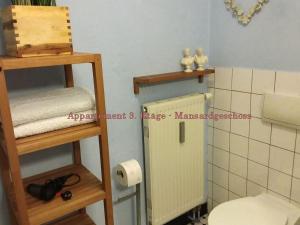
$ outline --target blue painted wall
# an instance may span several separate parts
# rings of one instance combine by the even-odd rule
[[[300,8],[300,1],[292,1],[272,0],[263,8],[261,13],[257,14],[253,19],[251,23],[246,27],[239,25],[229,12],[225,8],[223,0],[213,0],[211,3],[211,16],[210,51],[212,64],[218,66],[227,66],[250,67],[264,68],[280,70],[295,70],[299,71],[300,67],[299,61],[300,43],[299,39],[300,35],[300,18],[299,14]],[[256,0],[237,0],[243,7],[248,9],[250,5],[256,2]]]
[[[181,57],[181,50],[187,46],[193,49],[202,46],[208,53],[209,45],[209,0],[167,0],[163,1],[159,0],[148,1],[144,0],[133,0],[129,1],[119,0],[106,0],[74,1],[60,0],[57,4],[70,6],[74,46],[77,51],[98,52],[102,54],[103,59],[107,112],[111,113],[124,112],[132,112],[139,114],[141,104],[148,101],[181,95],[202,90],[206,88],[195,81],[186,81],[146,88],[142,89],[139,96],[134,95],[132,89],[132,79],[134,75],[149,74],[180,70],[179,61]],[[122,121],[109,121],[109,138],[111,161],[112,167],[123,161],[135,158],[143,164],[143,156],[141,126],[141,120],[124,120]],[[24,176],[66,164],[71,161],[70,154],[60,151],[68,147],[58,149],[28,157],[23,160]],[[57,68],[53,71],[47,70],[38,70],[33,74],[47,73],[46,79],[41,79],[26,72],[11,74],[8,81],[11,90],[20,88],[24,85],[29,86],[43,86],[47,84],[56,84],[61,82],[60,76],[61,70]],[[86,165],[97,175],[100,170],[97,149],[97,139],[88,139],[83,142],[83,159]],[[127,202],[115,207],[115,217],[116,225],[134,225],[134,218],[133,202]],[[91,69],[86,66],[75,66],[76,83],[81,86],[92,89]],[[7,225],[8,221],[7,208],[5,204],[3,192],[0,185],[0,224]],[[88,210],[98,225],[104,224],[103,216],[100,212],[101,205],[95,205]],[[113,183],[114,199],[131,191],[122,189]],[[143,209],[143,224],[145,224],[145,213]]]
[[[279,0],[273,0],[265,6],[262,12],[255,16],[251,24],[246,27],[240,26],[225,9],[223,0],[188,0],[184,1],[176,0],[154,0],[150,1],[134,0],[130,1],[116,0],[90,0],[86,5],[80,1],[58,0],[59,5],[70,5],[74,45],[77,51],[102,52],[105,80],[107,113],[130,112],[139,113],[141,104],[148,101],[181,95],[206,89],[194,81],[188,81],[143,88],[139,96],[134,96],[132,89],[132,79],[134,75],[175,71],[180,69],[178,62],[181,57],[181,50],[188,46],[194,49],[201,46],[210,52],[211,65],[267,68],[279,70],[299,70],[298,55],[300,51],[300,19],[299,15],[300,7],[300,2],[294,1],[290,2]],[[125,121],[109,121],[109,138],[112,168],[120,162],[133,158],[138,159],[142,164],[143,152],[142,147],[141,124],[139,120]],[[24,176],[67,164],[71,161],[68,146],[23,158],[22,163]],[[61,68],[43,70],[25,71],[11,74],[8,78],[10,90],[14,90],[24,86],[26,87],[52,85],[61,83]],[[99,174],[97,147],[97,139],[89,139],[83,142],[84,153],[83,158],[85,163],[95,174]],[[133,202],[127,202],[115,207],[115,219],[117,225],[130,225],[134,224]],[[85,66],[75,66],[76,81],[78,85],[92,89],[92,82],[89,68]],[[8,214],[4,195],[0,184],[0,224],[8,225]],[[99,204],[88,209],[98,225],[104,224]],[[129,192],[122,189],[113,183],[114,199]],[[255,0],[239,1],[246,7],[250,6]],[[7,4],[7,0],[0,2],[0,7]],[[143,210],[143,224],[145,224],[145,214]],[[47,76],[37,76],[44,72]],[[0,46],[0,52],[4,48]]]

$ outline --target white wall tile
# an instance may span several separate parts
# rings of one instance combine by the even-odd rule
[[[208,198],[212,198],[213,196],[213,185],[211,181],[208,181]]]
[[[251,92],[252,74],[252,69],[238,68],[233,68],[232,88],[232,90],[234,90],[246,92]]]
[[[300,154],[296,153],[295,155],[294,162],[294,166],[293,175],[298,178],[300,179]]]
[[[247,184],[247,196],[256,196],[262,193],[265,193],[266,192],[266,188],[263,187],[250,181],[248,181]]]
[[[215,208],[219,205],[221,204],[213,200],[213,206],[211,207]]]
[[[214,96],[214,106],[215,108],[227,111],[230,111],[231,99],[231,91],[218,89],[215,89]]]
[[[208,180],[211,181],[212,181],[213,173],[213,167],[211,163],[208,163]]]
[[[258,141],[252,140],[250,138],[249,145],[249,159],[258,163],[268,166],[269,158],[269,151],[270,145]]]
[[[271,145],[270,152],[270,164],[269,166],[274,169],[278,170],[281,172],[286,173],[292,175],[293,163],[294,153],[293,153],[289,151],[272,146]]]
[[[248,138],[240,136],[241,135],[236,135],[231,133],[230,136],[230,152],[231,152],[244,157],[247,157],[248,153]]]
[[[214,130],[212,127],[208,127],[208,144],[213,145],[213,138],[214,134],[213,136]]]
[[[261,165],[251,161],[248,161],[248,179],[253,182],[257,184],[259,184],[264,187],[267,187],[268,179],[268,167]]]
[[[213,88],[208,88],[208,93],[212,94],[212,98],[208,101],[208,106],[210,107],[214,107],[214,103],[215,99],[214,101],[215,97],[215,89]]]
[[[215,166],[213,166],[213,181],[214,183],[219,185],[225,188],[228,188],[228,171],[226,171],[222,169]]]
[[[230,169],[229,168],[229,152],[227,151],[221,150],[217,148],[214,148],[213,160],[213,164],[226,170]]]
[[[230,201],[235,200],[241,198],[241,196],[238,196],[238,195],[234,193],[229,191],[229,199]]]
[[[290,203],[295,206],[299,208],[300,208],[300,203],[293,200],[291,200]]]
[[[263,122],[261,119],[253,118],[250,121],[250,138],[261,141],[266,143],[270,143],[271,127],[270,123]]]
[[[296,147],[296,152],[299,153],[300,153],[300,132],[298,129],[297,134]]]
[[[232,72],[232,68],[216,68],[215,71],[215,87],[218,88],[226,89],[231,90]]]
[[[282,195],[288,197],[290,196],[291,186],[291,181],[292,177],[288,175],[281,173],[272,169],[270,169],[269,172],[269,185],[268,185],[270,190]]]
[[[276,83],[275,92],[278,93],[287,94],[300,95],[300,73],[296,72],[277,72],[276,77]]]
[[[296,135],[296,130],[284,127],[283,126],[273,125],[272,130],[271,144],[279,147],[293,151],[294,151],[295,147]]]
[[[230,191],[242,197],[245,196],[246,196],[246,179],[240,177],[230,173],[229,176],[229,191]]]
[[[274,71],[264,70],[260,70],[254,69],[253,72],[253,77],[252,92],[255,93],[260,94],[269,93],[273,93],[274,91],[275,76],[275,72]]]
[[[233,132],[233,133],[248,137],[249,135],[249,120],[247,119],[231,119],[231,132]]]
[[[213,205],[212,201],[213,203],[212,198],[208,198],[207,205],[208,209],[208,213],[210,213],[212,211],[213,207]]]
[[[225,119],[219,119],[214,121],[214,127],[224,130],[230,131],[230,119],[226,118],[227,119],[223,118]],[[220,110],[215,109],[214,112],[214,113],[219,115],[224,114],[228,114],[228,112]]]
[[[292,184],[292,188],[291,199],[299,203],[300,203],[300,180],[295,178],[293,178]]]
[[[230,154],[230,172],[234,173],[238,175],[246,178],[247,176],[247,159],[233,154]]]
[[[214,86],[215,78],[215,74],[211,74],[207,76],[207,86],[211,88],[214,88],[215,84]]]
[[[251,97],[251,115],[255,117],[261,118],[262,116],[263,101],[264,97],[263,95],[252,94]]]
[[[229,150],[229,132],[223,131],[218,129],[214,129],[214,146],[215,146],[224,150],[230,151]]]
[[[228,201],[228,190],[225,189],[219,186],[214,184],[213,187],[213,200],[217,202],[218,203],[222,203],[226,201]],[[215,207],[215,206],[216,205],[212,206]]]
[[[220,203],[216,202],[218,201],[213,200],[213,205],[212,206],[213,208],[217,207]]]
[[[207,158],[208,158],[208,162],[211,163],[212,163],[213,155],[213,147],[210,145],[208,145],[207,149],[208,153]]]
[[[246,114],[250,114],[250,94],[246,93],[238,92],[233,91],[232,94],[232,98],[231,111],[234,112]]]
[[[291,201],[290,200],[290,198],[282,195],[278,193],[274,192],[271,190],[267,190],[267,193],[274,196],[275,197],[276,197],[287,202]]]
[[[246,195],[250,196],[254,196],[267,191],[271,193],[298,203],[300,206],[300,135],[295,130],[264,122],[260,119],[262,116],[263,94],[274,92],[274,88],[277,93],[300,95],[300,73],[278,72],[277,74],[273,71],[249,69],[216,68],[216,76],[210,76],[206,81],[210,91],[214,93],[214,108],[208,109],[208,113],[213,112],[219,114],[227,114],[229,111],[239,113],[247,114],[251,113],[252,117],[250,121],[243,119],[220,120],[216,122],[208,121],[209,128],[208,165],[208,192],[211,208],[222,202],[235,199]]]
[[[207,119],[208,123],[208,127],[209,126],[213,127],[214,125],[214,120],[209,118]],[[213,114],[214,110],[214,109],[210,107],[208,109],[208,113],[207,111],[208,115],[211,115],[212,112]]]

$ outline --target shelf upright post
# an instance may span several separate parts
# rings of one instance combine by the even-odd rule
[[[74,83],[73,72],[72,65],[70,64],[68,65],[64,65],[65,77],[65,85],[67,88],[72,87],[74,87]],[[73,151],[73,160],[74,164],[81,164],[81,156],[80,141],[77,141],[72,143]]]
[[[9,193],[5,193],[9,196],[10,193],[12,193],[15,200],[18,204],[16,204],[16,208],[18,215],[17,221],[21,225],[29,225],[29,219],[27,213],[27,209],[25,197],[25,193],[22,180],[20,164],[19,157],[17,151],[15,138],[14,134],[11,114],[8,96],[8,94],[5,75],[1,59],[0,61],[0,108],[1,126],[3,133],[3,137],[5,141],[6,149],[6,153],[8,164],[5,166],[9,166],[9,168],[5,168],[4,167],[5,171],[3,171],[5,182],[6,188]],[[10,175],[10,178],[6,177]],[[8,183],[11,182],[11,185]]]
[[[100,127],[101,125],[102,133],[99,137],[100,152],[101,164],[102,180],[105,193],[106,193],[106,197],[104,201],[105,217],[106,225],[114,225],[113,218],[113,211],[112,196],[111,183],[110,185],[111,178],[110,169],[109,156],[108,139],[107,128],[107,124],[105,116],[106,112],[105,105],[105,100],[104,85],[103,81],[101,55],[95,55],[95,61],[92,63],[93,69],[94,86],[96,99],[96,110],[98,118],[97,122]]]

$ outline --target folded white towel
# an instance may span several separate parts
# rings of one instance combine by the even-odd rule
[[[36,121],[25,124],[19,125],[15,127],[14,128],[15,138],[19,138],[38,134],[44,133],[61,129],[71,127],[88,123],[95,121],[95,118],[92,118],[93,115],[95,115],[95,110],[89,110],[87,111],[82,112],[78,113],[75,114],[79,115],[81,114],[84,115],[92,115],[90,116],[86,116],[85,119],[79,120],[75,120],[71,118],[70,119],[68,114],[67,114],[63,116],[55,117]]]
[[[10,100],[10,104],[13,123],[14,127],[21,125],[52,118],[64,116],[72,112],[81,112],[90,110],[95,108],[95,101],[93,96],[82,88],[57,88],[59,89],[54,89],[42,91],[35,91],[25,94],[22,96],[11,96]]]

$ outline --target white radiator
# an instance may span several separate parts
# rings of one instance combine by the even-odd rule
[[[205,120],[201,119],[184,119],[184,116],[197,115],[204,114],[205,104],[205,98],[203,94],[195,94],[151,103],[143,105],[144,113],[144,135],[146,168],[147,202],[147,211],[149,223],[153,225],[160,225],[164,224],[204,202],[205,202],[204,179],[204,128]],[[158,119],[162,113],[167,119]]]

